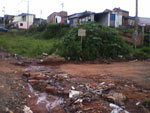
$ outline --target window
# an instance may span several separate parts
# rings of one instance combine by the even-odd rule
[[[23,23],[20,23],[20,26],[23,26]]]
[[[23,19],[23,21],[26,21],[26,16],[24,16]]]

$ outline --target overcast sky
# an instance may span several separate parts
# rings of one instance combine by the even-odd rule
[[[42,15],[41,17],[47,19],[46,18],[53,12],[58,12],[62,10],[61,2],[62,3],[64,3],[64,11],[67,11],[69,15],[70,14],[82,12],[86,10],[89,11],[97,12],[101,12],[105,10],[106,9],[112,9],[116,7],[120,7],[122,9],[126,10],[130,12],[130,16],[134,16],[135,14],[135,1],[137,0],[29,0],[30,2],[30,13],[35,14],[36,14],[36,17],[40,17]],[[17,15],[21,13],[26,13],[27,11],[27,0],[0,0],[0,16],[3,16],[3,11],[2,13],[3,7],[4,5],[5,7],[5,12],[6,14]],[[139,16],[142,17],[150,17],[150,8],[149,3],[150,5],[150,0],[139,0]],[[42,14],[41,14],[41,10],[42,10]]]

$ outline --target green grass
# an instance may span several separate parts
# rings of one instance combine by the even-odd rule
[[[7,33],[0,33],[0,48],[3,49],[4,49],[11,53],[16,54],[14,53],[21,55],[21,56],[34,57],[39,57],[43,52],[51,54],[51,49],[53,48],[54,44],[58,43],[60,41],[56,39],[47,40],[41,39],[36,39],[32,37],[36,37],[34,35],[30,36],[32,35],[25,36],[27,35],[19,35]]]

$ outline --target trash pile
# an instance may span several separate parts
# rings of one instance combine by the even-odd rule
[[[110,107],[108,101],[121,105],[123,105],[122,103],[124,102],[126,98],[124,95],[117,93],[106,94],[106,92],[115,88],[115,84],[113,83],[108,83],[104,82],[98,83],[80,83],[79,81],[71,79],[71,75],[53,70],[47,72],[43,71],[37,72],[31,72],[31,70],[27,69],[26,68],[26,73],[22,74],[24,75],[22,76],[26,78],[28,83],[32,86],[34,90],[41,92],[45,92],[48,94],[57,96],[64,99],[63,103],[61,103],[61,104],[67,113],[72,112],[81,113],[86,112],[90,112],[94,109],[95,111],[99,110],[99,112],[109,112],[113,109]],[[99,106],[101,106],[101,109],[97,109],[99,108],[98,105],[95,109],[95,106],[89,106],[89,109],[87,109],[88,107],[91,103],[95,104],[99,103]],[[109,100],[105,102],[105,98],[107,100]],[[100,102],[98,101],[100,100],[103,102]],[[102,103],[104,104],[102,105],[101,103]],[[107,109],[104,108],[107,107]]]
[[[129,98],[121,91],[123,88],[129,89],[128,88],[134,89],[134,86],[130,84],[124,84],[121,80],[121,83],[110,80],[111,81],[106,81],[103,79],[100,80],[101,82],[98,80],[93,82],[90,79],[89,82],[86,78],[86,81],[82,82],[84,80],[77,79],[79,78],[74,76],[76,75],[70,75],[66,73],[58,71],[58,70],[48,68],[47,70],[44,66],[39,67],[39,65],[36,70],[36,67],[32,66],[30,71],[30,68],[25,69],[26,72],[23,75],[24,78],[26,78],[27,82],[32,86],[34,90],[47,95],[46,97],[48,97],[51,95],[55,96],[55,100],[59,99],[64,100],[59,103],[59,101],[55,106],[55,107],[51,107],[52,104],[53,106],[53,102],[56,103],[55,101],[51,102],[50,103],[48,107],[50,112],[53,108],[54,108],[58,106],[61,106],[63,110],[68,113],[72,112],[75,113],[125,113],[129,113],[128,110],[128,106],[134,103],[135,105],[134,109],[139,107],[140,106],[139,101],[131,101],[131,103],[129,103]],[[48,99],[44,102],[48,103]],[[122,86],[118,85],[121,84]],[[129,104],[127,105],[128,102]]]

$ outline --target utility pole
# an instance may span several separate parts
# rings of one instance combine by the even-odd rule
[[[3,20],[3,27],[5,27],[5,7],[4,5],[3,10],[4,15]]]
[[[40,12],[40,25],[41,23],[41,22],[42,10]]]
[[[64,3],[61,3],[62,8],[62,12],[64,8]]]
[[[29,0],[27,0],[27,30],[29,27]]]
[[[135,24],[135,32],[134,36],[135,35],[134,43],[135,49],[137,47],[137,43],[138,31],[138,0],[136,0],[136,11]]]

